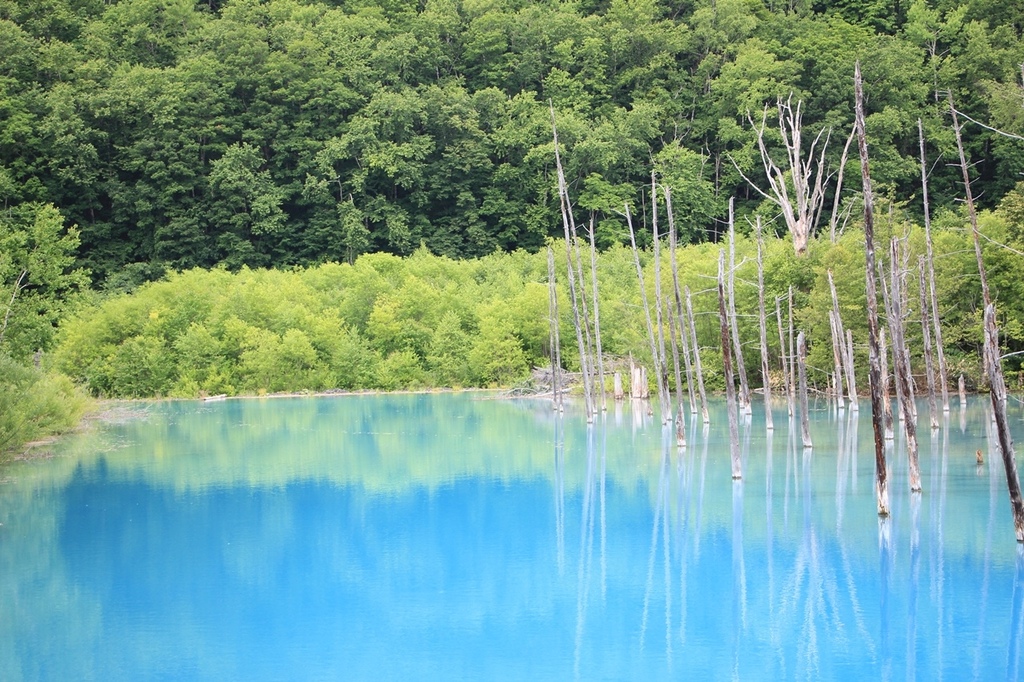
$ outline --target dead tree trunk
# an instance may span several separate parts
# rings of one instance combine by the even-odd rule
[[[886,440],[893,440],[893,409],[892,402],[889,398],[889,347],[886,343],[886,329],[883,327],[879,332],[879,342],[882,348],[882,396],[885,419],[886,435]]]
[[[583,324],[585,347],[587,354],[587,361],[586,366],[589,373],[588,381],[584,385],[591,393],[590,400],[593,414],[597,412],[597,371],[596,367],[597,357],[592,330],[593,326],[590,318],[587,286],[582,263],[578,238],[574,231],[574,239],[576,255],[576,272],[579,280],[580,304]]]
[[[679,337],[687,380],[687,388],[691,414],[697,414],[697,406],[693,384],[694,380],[689,350],[688,335],[685,324],[678,273],[677,253],[677,233],[675,228],[671,197],[671,189],[667,186],[663,186],[669,224],[670,246],[670,265],[672,273],[675,308],[674,314],[680,334]]]
[[[960,374],[958,380],[958,388],[959,398],[961,410],[965,409],[967,401],[966,394],[965,382],[963,374]]]
[[[655,294],[657,335],[659,356],[657,363],[659,387],[659,398],[668,400],[669,405],[661,404],[662,424],[667,424],[672,417],[670,393],[665,375],[666,359],[666,349],[662,316],[663,311],[662,288],[662,283],[660,271],[660,234],[658,228],[657,186],[653,171],[651,177],[652,227],[653,249],[653,270]]]
[[[598,371],[598,384],[602,411],[607,411],[607,406],[602,345],[600,328],[599,307],[599,294],[597,270],[597,257],[594,220],[592,216],[589,227],[589,238],[591,250],[591,269],[593,296],[594,330],[596,355]]]
[[[892,342],[892,374],[885,377],[887,383],[886,390],[891,392],[894,385],[896,386],[895,394],[898,402],[899,398],[899,392],[896,368],[899,360],[897,340],[894,336],[892,320],[895,316],[891,290],[892,284],[886,272],[884,261],[879,261],[877,274],[881,284],[884,307],[889,338]],[[896,419],[903,420],[905,416],[900,410]],[[888,372],[888,357],[885,358],[886,366],[884,371]],[[887,338],[883,335],[883,341]]]
[[[1014,522],[1015,534],[1018,542],[1024,542],[1024,502],[1022,498],[1015,460],[1015,454],[1006,416],[1006,403],[1007,395],[1002,370],[998,341],[995,304],[991,303],[986,306],[984,323],[985,335],[985,350],[990,377],[990,396],[995,422],[997,436],[1002,456]]]
[[[686,310],[691,338],[694,363],[694,367],[697,379],[698,390],[701,406],[702,419],[704,424],[708,424],[710,420],[707,405],[707,399],[702,370],[702,366],[700,357],[699,346],[692,307],[691,294],[687,285],[684,288],[686,303]]]
[[[761,363],[765,412],[765,424],[767,430],[774,430],[771,405],[771,383],[770,379],[764,288],[763,263],[763,241],[760,216],[756,220],[757,244],[758,297],[759,309],[759,326]]]
[[[948,368],[945,359],[935,279],[933,245],[930,220],[930,212],[928,196],[926,159],[922,120],[918,119],[924,213],[924,221],[926,241],[926,255],[927,259],[932,319],[935,336],[935,344],[942,395],[942,408],[945,413],[949,412]]]
[[[791,284],[788,290],[788,314],[790,371],[789,384],[791,395],[791,399],[796,403],[796,353],[794,339],[794,314],[793,287]]]
[[[861,166],[866,256],[866,282],[869,352],[869,384],[871,396],[873,429],[875,452],[877,512],[879,516],[889,516],[889,499],[887,485],[887,469],[884,438],[881,371],[879,352],[879,330],[877,310],[876,276],[873,225],[873,200],[864,122],[863,95],[860,69],[858,61],[855,66],[854,84],[855,88],[855,122]]]
[[[675,418],[677,446],[681,447],[686,445],[684,419],[684,405],[678,341],[678,326],[670,310],[666,312],[668,318],[675,379],[676,395],[676,414]]]
[[[827,390],[835,399],[838,410],[844,410],[842,363],[841,350],[839,344],[840,331],[836,319],[836,315],[834,310],[829,310],[828,314],[830,327],[830,334],[834,360],[834,365],[833,372],[828,382]]]
[[[635,233],[633,227],[631,214],[627,203],[625,208],[627,221],[639,284],[647,328],[652,360],[656,376],[659,401],[659,407],[662,413],[662,423],[667,422],[664,387],[662,379],[663,375],[649,307],[644,280],[643,273],[635,240]]]
[[[797,359],[799,382],[798,392],[801,414],[801,427],[802,443],[804,448],[811,448],[813,444],[811,439],[809,423],[810,423],[807,389],[806,356],[807,351],[804,333],[802,331],[798,333],[797,342]]]
[[[665,312],[668,319],[675,380],[677,410],[675,418],[677,447],[682,447],[686,445],[683,390],[680,362],[679,341],[685,337],[680,326],[681,319],[676,314],[670,301]],[[675,302],[678,308],[679,300],[678,281],[675,270],[676,265],[675,252],[675,238],[672,220],[670,216],[669,222],[670,226],[669,237],[670,260],[674,284]],[[671,205],[666,187],[666,208],[671,217]],[[692,387],[690,393],[692,399]]]
[[[570,225],[571,207],[568,196],[568,192],[560,157],[554,110],[552,105],[551,111],[556,164],[560,201],[567,255],[567,276],[569,283],[570,300],[572,304],[574,324],[577,340],[584,386],[585,406],[588,422],[592,422],[594,413],[589,379],[590,375],[587,359],[587,349],[584,339],[582,322],[579,309],[579,297],[576,290],[576,280],[573,272],[572,257],[572,229]]]
[[[613,375],[613,396],[614,400],[619,401],[624,399],[624,391],[621,372],[617,371]]]
[[[691,414],[695,416],[698,412],[692,356],[691,355],[689,337],[685,324],[686,324],[684,315],[679,315],[677,319],[680,345],[680,352],[682,356],[685,375],[686,385]]]
[[[840,211],[845,166],[847,162],[848,156],[849,148],[856,135],[856,126],[854,126],[846,142],[841,156],[839,168],[836,177],[837,179],[832,210],[829,222],[829,231],[831,243],[835,244],[837,235],[836,229],[841,214],[848,211]]]
[[[939,425],[935,386],[935,375],[931,339],[931,327],[929,319],[925,275],[926,265],[924,255],[919,260],[919,273],[920,307],[922,331],[922,342],[926,371],[930,423],[931,429],[938,429]]]
[[[725,259],[724,250],[720,250],[718,274],[718,286],[720,329],[720,334],[722,349],[730,440],[730,448],[732,467],[732,476],[734,480],[742,478],[742,466],[739,448],[739,440],[737,406],[730,347],[730,335],[727,311],[724,279]]]
[[[793,418],[794,412],[794,393],[790,385],[790,373],[789,366],[790,362],[787,351],[782,320],[780,300],[781,297],[776,297],[776,314],[780,344],[780,351],[783,381],[783,389],[786,395],[787,401],[788,416]]]
[[[566,204],[569,208],[569,218],[572,240],[572,251],[575,257],[575,271],[577,278],[577,288],[580,306],[585,346],[587,356],[585,367],[589,374],[584,383],[584,389],[591,391],[590,402],[594,412],[596,412],[596,363],[587,296],[586,283],[577,228],[571,210],[571,204],[566,194]],[[581,371],[584,366],[581,362]]]
[[[735,303],[735,234],[733,209],[734,199],[730,197],[729,206],[729,263],[727,295],[730,324],[735,361],[740,386],[739,397],[739,407],[747,415],[751,414],[750,392],[746,374],[741,342],[738,330],[738,324]]]
[[[549,332],[550,352],[552,371],[552,397],[554,409],[561,411],[563,407],[560,382],[561,378],[560,374],[561,370],[559,323],[554,258],[553,250],[549,246],[548,253],[549,299]]]
[[[903,422],[907,440],[908,465],[910,488],[912,492],[919,492],[921,487],[916,430],[916,410],[913,404],[914,399],[911,384],[911,374],[903,324],[903,287],[898,270],[898,240],[894,237],[891,242],[891,277],[890,298],[892,309],[892,316],[890,320],[890,329],[892,338],[895,373],[900,410],[903,416]]]
[[[845,372],[847,379],[849,398],[851,405],[851,409],[855,411],[859,410],[857,389],[855,376],[854,353],[852,330],[846,329],[846,352],[844,357],[845,361]]]
[[[858,399],[856,387],[853,354],[852,333],[843,326],[837,293],[831,271],[830,269],[827,273],[833,307],[833,311],[835,322],[833,331],[834,337],[834,350],[836,357],[837,399],[841,408],[843,386],[842,377],[845,376],[847,393],[853,411],[858,409]]]
[[[836,402],[840,409],[844,407],[843,396],[843,346],[845,342],[842,327],[837,295],[831,270],[827,270],[827,275],[832,301],[832,309],[829,314],[834,360],[834,385]]]
[[[901,346],[908,379],[907,385],[910,393],[910,408],[915,424],[918,420],[918,412],[916,400],[917,390],[912,371],[912,358],[909,344],[906,337],[906,330],[910,315],[910,290],[907,280],[910,275],[909,258],[909,237],[905,236],[902,240],[893,240],[900,246],[896,251],[900,256],[900,268],[892,270],[898,286],[894,286],[894,290],[898,291],[899,329]]]
[[[985,303],[984,319],[985,345],[984,360],[990,383],[990,396],[999,444],[1001,452],[1011,505],[1017,542],[1024,542],[1024,509],[1015,460],[1015,455],[1006,415],[1006,391],[998,342],[998,331],[995,305],[991,300],[980,242],[980,235],[967,166],[956,109],[950,96],[950,107],[963,177],[975,250]]]
[[[635,399],[646,400],[649,396],[649,386],[645,367],[635,364],[631,355],[630,360],[630,397]]]
[[[887,300],[890,336],[892,344],[893,366],[897,398],[901,407],[899,418],[902,421],[909,418],[916,422],[917,418],[915,395],[911,370],[910,352],[906,342],[904,304],[906,300],[905,273],[899,266],[901,242],[898,238],[892,237],[890,243],[890,264]],[[901,394],[903,389],[900,366],[906,366],[907,389],[911,399],[909,405],[903,405]]]

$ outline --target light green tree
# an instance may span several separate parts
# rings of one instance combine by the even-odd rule
[[[61,213],[53,205],[30,203],[0,211],[0,330],[0,350],[16,358],[25,358],[38,350],[48,350],[53,342],[56,324],[73,305],[77,294],[87,285],[86,273],[74,265],[74,254],[78,244],[78,231],[74,228],[65,228]]]

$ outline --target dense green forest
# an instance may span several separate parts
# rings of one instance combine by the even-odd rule
[[[832,2],[754,0],[526,2],[522,0],[202,0],[0,0],[0,352],[24,371],[18,392],[45,381],[72,402],[73,388],[32,365],[33,354],[105,396],[180,395],[306,388],[508,384],[547,354],[544,244],[562,234],[551,131],[553,110],[577,220],[596,224],[611,353],[645,355],[621,207],[627,203],[645,224],[651,171],[673,189],[674,213],[694,290],[707,289],[729,197],[736,197],[740,231],[755,212],[775,231],[772,293],[796,285],[798,314],[815,326],[825,269],[837,269],[851,307],[849,324],[858,333],[857,303],[859,163],[840,163],[853,122],[852,64],[862,61],[867,95],[867,132],[881,220],[920,246],[919,118],[927,139],[932,207],[940,234],[940,275],[951,344],[970,375],[978,339],[976,268],[963,256],[962,186],[949,118],[950,99],[969,118],[963,136],[991,239],[1020,247],[1024,200],[1016,185],[1024,168],[1024,132],[1024,6],[1014,0],[847,0]],[[753,186],[768,187],[756,139],[762,114],[771,125],[779,98],[801,103],[806,146],[820,132],[828,174],[820,232],[835,207],[847,232],[833,244],[819,236],[804,259],[785,252],[785,224]],[[1017,255],[991,246],[1007,346],[1015,351],[1024,337]],[[765,139],[772,155],[784,156],[778,131],[768,126]],[[489,360],[481,350],[485,340],[507,349]]]
[[[946,95],[951,92],[960,110],[997,128],[1024,134],[1020,82],[1024,48],[1024,6],[1014,0],[848,0],[826,3],[766,0],[526,2],[522,0],[336,0],[0,0],[0,197],[6,206],[53,203],[79,232],[78,262],[100,286],[125,287],[171,271],[199,267],[270,267],[350,260],[362,252],[410,253],[423,244],[434,253],[467,258],[515,248],[535,250],[560,229],[554,182],[549,100],[557,112],[568,182],[581,214],[597,213],[601,247],[625,240],[617,212],[625,199],[639,206],[653,166],[677,190],[680,231],[691,243],[717,237],[727,197],[737,196],[741,211],[754,209],[760,198],[739,175],[762,180],[750,122],[781,96],[802,100],[807,137],[827,127],[833,133],[826,155],[835,170],[852,123],[852,67],[859,57],[865,73],[874,182],[897,202],[918,195],[917,118],[923,119],[933,160],[932,193],[937,208],[960,197],[958,170],[942,162],[954,159]],[[993,208],[1024,170],[1022,144],[972,125],[965,132],[983,203]],[[845,172],[855,182],[859,168],[850,163]]]

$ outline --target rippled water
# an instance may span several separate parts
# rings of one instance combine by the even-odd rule
[[[775,433],[767,435],[760,408],[742,429],[744,479],[731,481],[724,407],[714,406],[710,431],[693,421],[685,450],[640,408],[617,406],[591,428],[573,411],[556,420],[548,403],[481,399],[475,394],[174,402],[135,406],[133,416],[63,441],[48,458],[0,467],[0,680],[315,679],[866,679],[1017,679],[1020,675],[1024,562],[1014,537],[1001,462],[989,445],[986,401],[977,398],[930,434],[922,408],[921,459],[924,494],[909,495],[904,446],[898,438],[890,450],[892,517],[880,523],[875,511],[870,413],[837,413],[822,401],[813,412],[814,450],[799,448],[782,403],[775,406]],[[1024,410],[1014,402],[1009,416],[1018,439],[1024,431]]]

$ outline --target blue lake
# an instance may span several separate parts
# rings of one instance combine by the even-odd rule
[[[804,451],[781,402],[774,407],[775,433],[767,435],[760,403],[741,429],[745,477],[732,482],[724,405],[713,405],[710,429],[692,421],[685,450],[640,408],[615,406],[591,428],[573,409],[557,419],[547,402],[484,399],[479,393],[128,404],[120,417],[50,447],[49,457],[5,465],[0,475],[0,680],[309,680],[820,679],[1019,679],[1021,659],[1024,556],[1015,542],[1002,463],[990,444],[987,400],[974,398],[964,412],[956,404],[940,430],[929,432],[923,404],[920,436],[923,495],[909,494],[904,442],[898,437],[889,450],[892,517],[881,522],[876,514],[870,408],[845,414],[820,401],[813,409],[814,450]],[[1009,415],[1017,439],[1024,435],[1024,408],[1013,402]]]

